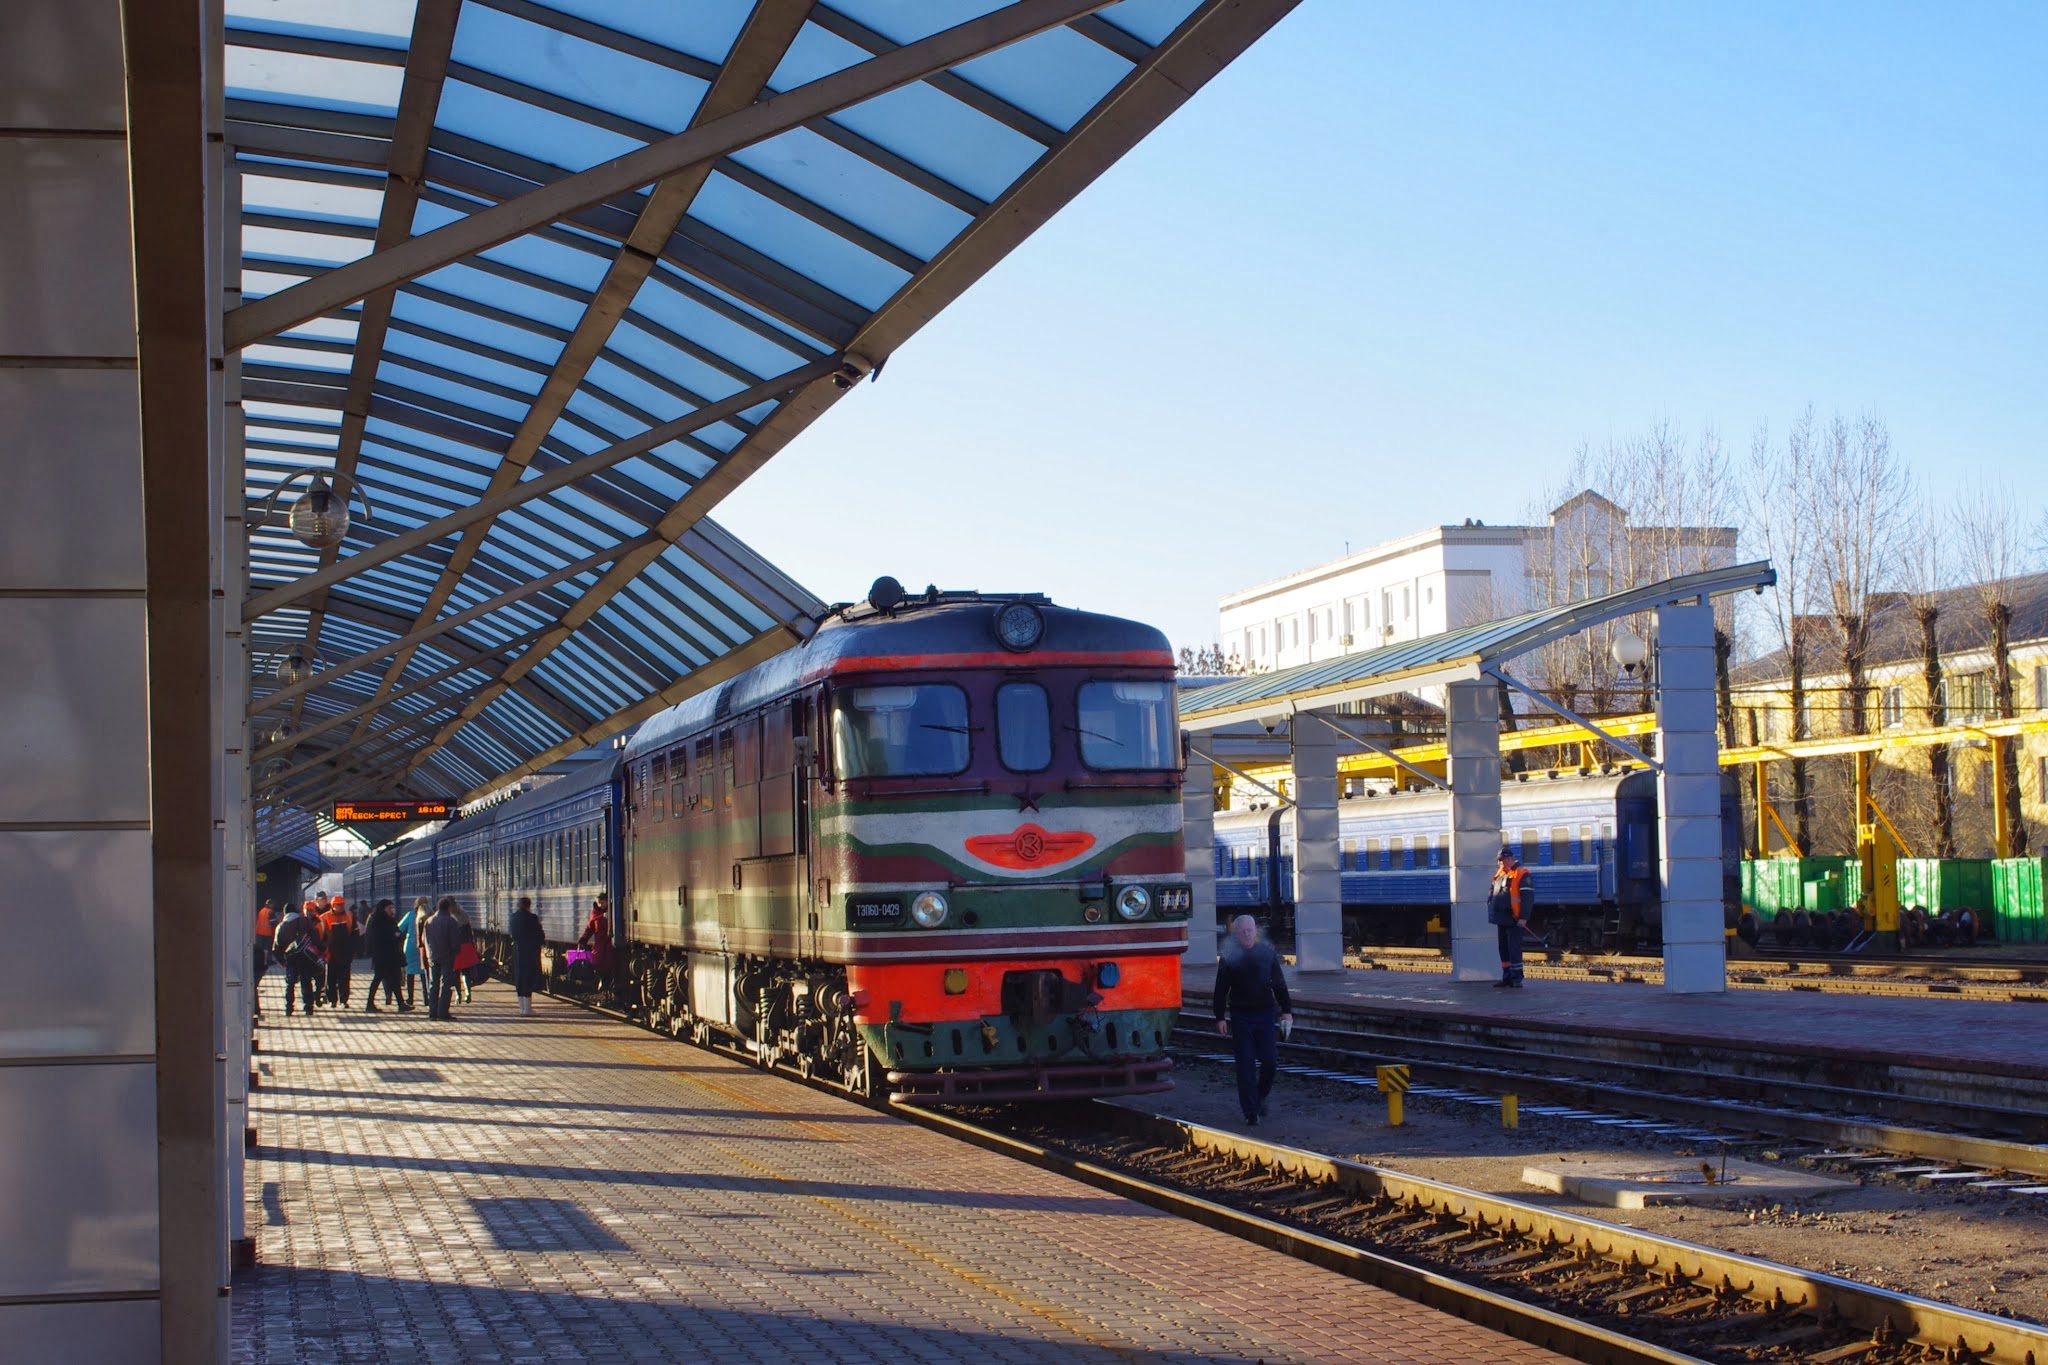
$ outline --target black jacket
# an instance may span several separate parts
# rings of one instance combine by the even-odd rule
[[[512,974],[516,993],[530,995],[542,989],[544,982],[541,967],[541,953],[544,943],[543,927],[537,915],[529,910],[516,910],[510,917],[508,925],[512,942]]]
[[[395,917],[375,910],[369,918],[366,934],[370,959],[379,970],[397,970],[403,968],[404,954],[402,935]]]
[[[1277,1008],[1284,1013],[1291,1013],[1291,1004],[1278,953],[1271,944],[1262,941],[1245,950],[1233,940],[1227,942],[1219,963],[1213,998],[1215,1017],[1220,1020],[1226,1013],[1241,1014],[1257,1013]]]

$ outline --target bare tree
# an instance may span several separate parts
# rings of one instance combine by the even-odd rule
[[[1984,483],[1958,497],[1955,521],[1961,557],[1991,636],[1993,703],[2000,717],[2011,718],[2015,713],[2014,681],[2010,660],[2013,581],[2027,569],[2028,531],[2014,490],[2001,484]],[[1991,779],[2000,785],[2001,797],[2012,817],[2012,856],[2026,856],[2029,840],[2022,812],[2017,745],[2009,741],[1996,747],[2003,760]]]
[[[1752,438],[1747,470],[1749,521],[1756,543],[1777,571],[1777,584],[1762,600],[1762,610],[1786,660],[1793,740],[1808,739],[1805,666],[1813,625],[1807,607],[1814,578],[1814,547],[1817,536],[1811,520],[1813,500],[1810,494],[1818,435],[1811,406],[1796,419],[1782,443],[1774,442],[1767,428],[1761,426]],[[1801,853],[1811,850],[1812,822],[1807,760],[1791,759],[1795,838]]]
[[[1927,697],[1925,723],[1936,727],[1948,723],[1939,631],[1943,595],[1953,584],[1953,557],[1947,546],[1950,515],[1925,497],[1911,508],[1901,541],[1900,578],[1920,634],[1923,680]],[[1957,857],[1952,756],[1947,744],[1927,746],[1931,791],[1934,856],[1945,858]]]
[[[1837,414],[1818,435],[1798,486],[1788,492],[1805,500],[1804,519],[1812,531],[1811,558],[1815,590],[1833,631],[1846,678],[1841,700],[1842,730],[1857,736],[1868,732],[1866,669],[1874,617],[1883,607],[1877,590],[1894,579],[1912,477],[1893,453],[1889,432],[1882,420],[1869,415],[1852,422]]]

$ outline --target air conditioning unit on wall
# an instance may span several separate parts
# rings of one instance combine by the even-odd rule
[[[1349,633],[1341,634],[1340,641],[1341,647],[1346,648],[1352,647],[1354,642],[1354,636]]]

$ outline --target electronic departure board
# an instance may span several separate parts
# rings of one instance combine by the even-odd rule
[[[409,823],[449,819],[452,813],[451,804],[444,800],[363,800],[336,802],[331,819],[338,824],[376,824]]]

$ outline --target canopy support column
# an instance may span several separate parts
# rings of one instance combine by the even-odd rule
[[[1306,712],[1297,712],[1289,720],[1295,807],[1294,872],[1294,915],[1296,966],[1299,971],[1331,971],[1343,969],[1343,936],[1338,854],[1338,732]]]
[[[1492,980],[1499,975],[1497,936],[1487,919],[1487,901],[1501,841],[1501,801],[1498,687],[1492,678],[1446,684],[1447,770],[1451,792],[1451,904],[1450,919],[1452,974],[1457,981]]]
[[[1703,599],[1695,604],[1659,606],[1657,613],[1656,708],[1659,759],[1661,915],[1666,989],[1680,994],[1724,991],[1726,954],[1720,789],[1712,607]]]
[[[1182,789],[1184,866],[1191,893],[1188,942],[1183,961],[1204,965],[1214,960],[1219,942],[1216,916],[1214,827],[1216,768],[1212,762],[1195,754],[1189,744],[1190,736],[1183,732],[1184,767]]]

